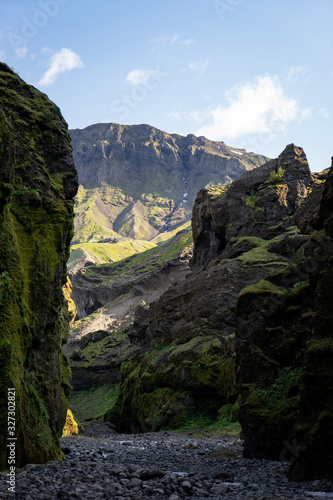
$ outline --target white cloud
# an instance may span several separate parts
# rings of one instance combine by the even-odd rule
[[[176,120],[183,121],[187,121],[191,123],[195,122],[199,124],[202,123],[207,116],[207,112],[206,111],[194,110],[188,112],[183,110],[178,106],[172,111],[168,113],[168,116],[175,118]]]
[[[165,35],[150,39],[150,43],[153,45],[152,52],[155,53],[168,48],[169,47],[185,46],[185,47],[197,44],[195,38],[188,38],[184,39],[178,34],[174,34],[167,36]]]
[[[329,114],[327,109],[325,108],[321,108],[320,107],[319,112],[325,119],[329,119]]]
[[[156,71],[152,69],[137,69],[129,72],[126,77],[126,82],[133,86],[141,85],[142,84],[146,84],[150,78],[156,74]]]
[[[288,83],[294,84],[298,82],[301,78],[305,76],[305,75],[308,71],[306,67],[302,66],[293,66],[288,69],[287,78]]]
[[[27,54],[28,50],[27,46],[23,45],[21,46],[19,46],[15,47],[15,53],[17,56],[17,57],[21,59],[22,58]]]
[[[288,124],[294,121],[303,119],[308,115],[310,110],[304,110],[300,109],[296,100],[288,98],[285,94],[278,77],[262,76],[258,76],[254,81],[243,86],[236,86],[226,93],[226,97],[229,102],[227,106],[220,105],[209,111],[208,114],[209,122],[200,128],[197,134],[202,135],[214,140],[220,140],[225,137],[233,138],[250,134],[269,133],[274,133],[278,131],[283,131]]]
[[[195,45],[197,41],[193,38],[182,39],[180,35],[178,34],[172,34],[174,35],[167,36],[163,35],[152,39],[149,41],[155,45],[176,45],[174,44],[187,46],[190,45]]]
[[[180,72],[188,71],[188,70],[197,72],[201,75],[203,74],[209,63],[209,59],[208,59],[204,62],[193,62],[195,63],[189,62],[188,65]]]
[[[182,120],[183,116],[183,114],[181,112],[177,111],[173,111],[167,114],[169,115],[166,115],[174,118],[177,120]]]
[[[58,75],[64,72],[83,67],[83,63],[78,55],[70,49],[66,48],[62,48],[59,52],[55,53],[51,58],[50,63],[50,67],[42,77],[40,81],[36,85],[43,86],[47,86],[52,85],[55,81]]]
[[[179,39],[178,42],[181,45],[183,45],[187,46],[194,45],[196,44],[196,40],[193,38],[189,38],[184,40]]]
[[[311,82],[319,77],[319,76],[313,68],[304,66],[291,66],[288,70],[284,80],[285,83],[291,85],[305,85]]]

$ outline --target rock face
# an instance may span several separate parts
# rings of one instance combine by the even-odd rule
[[[169,197],[179,204],[184,198],[184,182],[186,186],[188,203],[191,207],[199,187],[212,181],[228,182],[238,177],[242,172],[256,168],[266,160],[263,156],[231,148],[222,142],[214,142],[202,137],[191,135],[186,137],[167,133],[147,125],[126,126],[115,124],[95,124],[82,130],[78,129],[70,131],[80,183],[86,188],[99,187],[102,182],[121,189],[127,194],[138,198],[143,193],[149,193],[163,197]]]
[[[304,349],[302,384],[299,402],[299,411],[292,435],[295,439],[296,455],[289,474],[292,480],[302,480],[306,478],[328,477],[333,480],[333,334],[332,330],[333,322],[333,292],[332,288],[333,266],[333,157],[332,166],[323,190],[318,216],[314,221],[313,227],[317,230],[313,233],[305,250],[305,262],[309,275],[309,287],[307,291],[308,310],[302,314],[308,313],[309,324],[307,328],[303,327],[304,334],[311,328],[311,336]]]
[[[288,458],[291,462],[290,479],[299,480],[327,477],[332,478],[333,463],[332,446],[333,433],[332,420],[332,327],[333,323],[332,310],[333,299],[331,289],[333,244],[331,223],[332,215],[332,168],[325,183],[317,184],[304,204],[312,208],[319,199],[316,210],[309,210],[308,224],[304,224],[304,206],[295,214],[294,221],[300,221],[300,227],[308,230],[308,237],[294,254],[293,265],[280,272],[271,274],[265,282],[259,282],[255,287],[245,290],[239,298],[236,309],[237,319],[236,342],[238,377],[241,393],[239,416],[244,436],[244,454],[248,457],[261,457],[273,459]],[[318,197],[318,187],[322,193]]]
[[[194,206],[192,224],[195,249],[192,264],[192,268],[201,267],[215,258],[220,258],[230,257],[230,252],[234,255],[235,249],[231,250],[235,239],[249,236],[258,238],[269,239],[281,232],[292,224],[290,217],[296,210],[308,193],[308,189],[312,181],[308,164],[303,150],[290,144],[278,158],[267,163],[255,171],[244,174],[225,191],[211,199],[206,194],[206,190],[199,192]]]
[[[111,238],[132,238],[136,240],[150,240],[160,233],[177,228],[190,218],[194,199],[197,191],[211,182],[229,183],[247,170],[251,170],[263,164],[268,159],[263,156],[231,148],[222,142],[212,142],[203,137],[171,135],[147,125],[126,126],[114,124],[94,124],[82,130],[71,130],[74,158],[81,186],[77,199],[74,244],[98,243]],[[80,246],[90,253],[92,247]]]
[[[112,265],[90,265],[70,274],[73,282],[73,295],[77,308],[77,320],[71,330],[69,341],[64,347],[64,351],[71,358],[72,384],[75,401],[79,398],[79,391],[92,390],[102,386],[113,386],[122,380],[121,368],[128,364],[130,360],[141,353],[141,349],[132,343],[124,332],[132,322],[139,323],[147,319],[149,304],[157,299],[169,288],[177,282],[183,281],[190,272],[189,261],[192,254],[192,237],[190,229],[180,232],[171,239],[144,253],[134,256]]]
[[[192,254],[192,250],[186,251],[192,244],[192,237],[190,229],[179,232],[172,238],[156,247],[113,264],[103,264],[97,265],[87,264],[80,268],[75,268],[69,272],[72,284],[72,297],[76,306],[76,320],[83,319],[109,303],[116,301],[114,315],[110,311],[108,315],[125,316],[130,308],[134,311],[135,307],[143,300],[149,303],[155,300],[175,282],[184,279],[190,271],[189,266],[189,259]],[[119,311],[124,308],[123,314]],[[85,333],[83,328],[81,335]],[[125,307],[125,302],[129,303]]]
[[[246,172],[228,188],[203,189],[199,192],[194,206],[192,223],[194,242],[194,254],[191,262],[192,274],[183,282],[169,288],[129,330],[130,341],[142,351],[127,367],[116,403],[106,416],[122,430],[155,430],[165,427],[178,427],[201,414],[214,419],[228,411],[233,415],[237,414],[243,430],[245,457],[289,460],[291,464],[289,475],[292,480],[332,477],[333,464],[332,391],[332,311],[333,299],[331,291],[333,246],[332,231],[333,170],[311,176],[304,150],[291,144],[274,160],[251,172]]]
[[[223,187],[200,190],[195,203],[192,222],[195,245],[192,263],[192,274],[183,282],[171,288],[156,302],[151,305],[148,316],[141,323],[137,322],[129,333],[131,341],[148,351],[123,383],[117,403],[109,416],[122,429],[155,430],[164,426],[177,427],[199,412],[207,412],[207,418],[216,417],[223,407],[235,405],[239,392],[236,382],[235,355],[235,335],[237,323],[236,309],[239,297],[245,289],[290,265],[292,255],[307,238],[298,234],[297,228],[292,226],[292,216],[303,197],[307,194],[311,181],[310,171],[303,150],[290,145],[279,157],[254,171],[245,173],[227,189]]]
[[[69,365],[61,347],[68,335],[68,314],[61,287],[66,283],[66,266],[73,229],[73,199],[77,190],[77,176],[72,157],[72,150],[66,124],[59,110],[46,96],[24,82],[4,64],[0,64],[0,240],[0,381],[1,402],[0,425],[2,430],[0,440],[0,469],[6,467],[7,421],[7,388],[16,388],[16,467],[30,462],[37,463],[62,457],[58,441],[66,418],[67,403],[66,396],[69,390]]]

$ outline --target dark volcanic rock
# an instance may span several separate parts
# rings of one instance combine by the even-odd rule
[[[1,401],[0,424],[1,429],[0,446],[0,469],[6,466],[7,432],[7,388],[15,388],[16,394],[15,418],[16,422],[16,467],[29,462],[37,463],[62,457],[59,439],[66,417],[67,403],[66,396],[69,390],[69,364],[60,347],[67,339],[69,316],[61,288],[66,282],[66,265],[73,228],[73,198],[77,190],[77,176],[72,157],[72,150],[66,124],[59,110],[46,96],[24,82],[4,64],[0,64],[0,227],[0,387]]]
[[[236,333],[238,380],[242,396],[239,411],[239,417],[244,437],[244,456],[254,458],[261,457],[273,459],[289,458],[291,462],[290,478],[294,480],[328,477],[332,478],[333,463],[332,390],[333,377],[332,366],[332,332],[333,318],[332,313],[333,297],[331,291],[333,245],[331,223],[333,207],[332,202],[332,169],[322,189],[320,205],[315,208],[313,200],[305,200],[305,206],[312,206],[307,224],[304,207],[300,206],[301,216],[296,212],[294,220],[301,221],[300,226],[311,234],[294,255],[293,265],[281,272],[273,274],[262,282],[244,292],[239,298],[236,311],[238,322]],[[314,192],[314,199],[318,199],[318,192]]]
[[[333,258],[333,157],[332,166],[324,187],[317,218],[314,225],[318,231],[315,237],[310,240],[306,254],[306,262],[312,265],[309,271],[310,284],[309,295],[313,301],[309,308],[311,332],[311,336],[304,353],[304,368],[299,403],[299,413],[292,437],[295,436],[296,455],[290,471],[290,478],[294,480],[303,480],[307,478],[315,478],[328,477],[333,480],[333,306]]]
[[[237,180],[233,182],[230,188],[219,196],[209,197],[209,190],[205,189],[199,192],[193,210],[192,225],[194,241],[194,254],[191,264],[192,268],[201,267],[205,265],[215,258],[221,259],[227,255],[232,239],[244,236],[258,237],[268,239],[279,233],[284,229],[292,225],[291,216],[308,193],[312,180],[306,157],[302,149],[290,144],[276,160],[272,160],[254,171],[245,173]],[[280,226],[274,231],[276,225]]]
[[[126,378],[121,388],[117,404],[108,416],[122,430],[128,429],[155,430],[165,426],[178,427],[200,409],[212,418],[222,406],[235,404],[238,393],[236,377],[240,368],[235,366],[235,335],[237,324],[237,302],[261,280],[267,280],[269,276],[290,266],[294,254],[307,239],[292,223],[292,216],[307,192],[311,182],[310,172],[303,150],[290,144],[279,158],[251,172],[246,173],[226,190],[206,189],[199,192],[194,209],[192,223],[195,242],[195,248],[192,266],[194,273],[181,283],[172,287],[153,304],[141,324],[138,320],[129,331],[129,337],[133,343],[147,351],[142,359],[138,359],[136,368]],[[267,362],[262,374],[274,380],[276,367],[274,363]]]
[[[130,340],[143,351],[127,372],[116,405],[107,415],[122,430],[149,430],[182,425],[200,411],[211,418],[224,408],[231,407],[240,393],[238,413],[244,438],[244,456],[250,458],[264,458],[291,461],[290,478],[296,480],[332,477],[333,463],[332,351],[333,297],[331,292],[333,243],[333,170],[311,176],[303,150],[290,144],[279,157],[254,171],[245,173],[226,190],[206,189],[199,192],[193,212],[194,256],[192,260],[193,273],[183,282],[171,288],[140,317],[129,331]]]

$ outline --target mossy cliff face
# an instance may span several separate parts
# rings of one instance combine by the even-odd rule
[[[107,416],[122,430],[148,430],[179,426],[199,412],[206,412],[207,417],[216,418],[221,407],[235,404],[239,393],[236,339],[235,335],[238,323],[236,308],[241,296],[256,288],[259,282],[265,293],[282,293],[278,287],[268,281],[269,276],[288,268],[302,244],[308,240],[308,236],[301,233],[292,223],[292,218],[301,201],[308,194],[312,181],[308,164],[302,149],[290,144],[279,157],[254,171],[245,173],[226,190],[224,185],[199,191],[194,207],[192,225],[195,244],[192,262],[192,274],[184,281],[172,287],[151,305],[145,317],[136,321],[128,333],[132,343],[141,347],[142,354],[127,367],[116,404]]]
[[[308,309],[308,314],[310,318],[311,337],[305,346],[302,382],[299,403],[299,412],[292,436],[295,440],[296,456],[290,471],[290,478],[296,480],[312,477],[328,477],[333,480],[333,331],[332,327],[333,323],[333,214],[333,157],[332,166],[324,187],[318,214],[314,221],[313,226],[318,231],[313,234],[306,249],[306,261],[309,267],[309,286],[308,295],[313,301]]]
[[[236,309],[237,320],[236,337],[236,359],[238,382],[241,393],[239,417],[244,437],[244,455],[251,458],[288,459],[292,464],[288,475],[293,481],[326,477],[332,478],[333,462],[333,398],[332,392],[333,374],[332,327],[333,323],[332,266],[333,246],[332,233],[333,195],[333,166],[328,175],[316,176],[312,191],[294,216],[294,220],[307,235],[306,241],[293,254],[292,264],[280,272],[271,274],[266,280],[246,289],[240,294]]]
[[[73,226],[73,198],[77,190],[77,177],[72,157],[72,150],[66,124],[59,110],[46,96],[24,82],[4,64],[0,64],[0,302],[0,383],[1,401],[0,426],[2,430],[0,441],[0,470],[6,466],[7,388],[16,388],[16,465],[21,466],[28,462],[43,462],[49,459],[62,458],[58,440],[66,418],[67,400],[70,372],[68,362],[61,348],[68,335],[68,313],[64,305],[62,287],[66,282],[66,266]]]

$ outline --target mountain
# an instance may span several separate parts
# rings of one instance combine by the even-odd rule
[[[0,393],[1,397],[0,418],[0,470],[9,467],[14,454],[16,467],[31,463],[39,463],[63,457],[59,444],[59,440],[66,417],[70,373],[68,360],[63,353],[62,346],[68,336],[69,316],[62,289],[66,282],[66,267],[73,230],[73,198],[77,191],[77,178],[67,126],[58,108],[46,96],[19,78],[7,65],[0,63],[0,287]],[[15,436],[17,441],[6,440]]]
[[[133,345],[142,346],[144,353],[126,373],[116,402],[106,416],[121,429],[155,430],[165,427],[178,427],[200,411],[213,420],[230,410],[231,416],[236,414],[242,427],[245,457],[290,461],[289,477],[294,480],[332,478],[333,462],[332,447],[333,433],[332,308],[333,300],[331,283],[333,247],[332,216],[333,168],[312,176],[303,150],[291,144],[285,149],[278,158],[253,171],[244,174],[219,196],[212,196],[208,189],[199,192],[194,207],[192,223],[194,242],[194,255],[191,263],[193,274],[183,282],[171,288],[153,304],[143,322],[134,324],[128,335]]]
[[[305,152],[291,143],[278,157],[251,171],[245,172],[229,186],[209,186],[199,191],[194,203],[192,221],[194,248],[190,263],[191,269],[186,278],[172,285],[156,301],[138,306],[130,323],[103,334],[87,328],[87,344],[82,337],[81,351],[75,369],[87,383],[83,392],[78,388],[72,399],[83,408],[87,399],[95,392],[96,402],[109,394],[108,405],[99,406],[99,411],[121,431],[152,431],[210,424],[220,429],[226,424],[238,420],[242,427],[245,457],[290,461],[289,477],[294,480],[332,478],[333,401],[332,342],[332,266],[333,244],[332,220],[333,166],[319,174],[311,174]],[[100,294],[108,288],[111,300],[113,285],[101,280],[102,275],[114,275],[114,268],[89,266],[79,281],[81,297],[87,289]],[[95,321],[99,313],[95,308]]]
[[[178,228],[190,220],[194,199],[198,190],[210,183],[228,184],[244,172],[258,167],[268,159],[263,156],[229,147],[225,143],[209,141],[205,138],[192,135],[186,137],[167,133],[147,125],[139,125],[127,126],[115,124],[96,124],[83,129],[71,130],[74,160],[78,171],[80,186],[76,201],[75,233],[72,246],[71,268],[80,260],[89,260],[93,262],[106,262],[120,259],[156,245],[153,241],[159,235]]]

